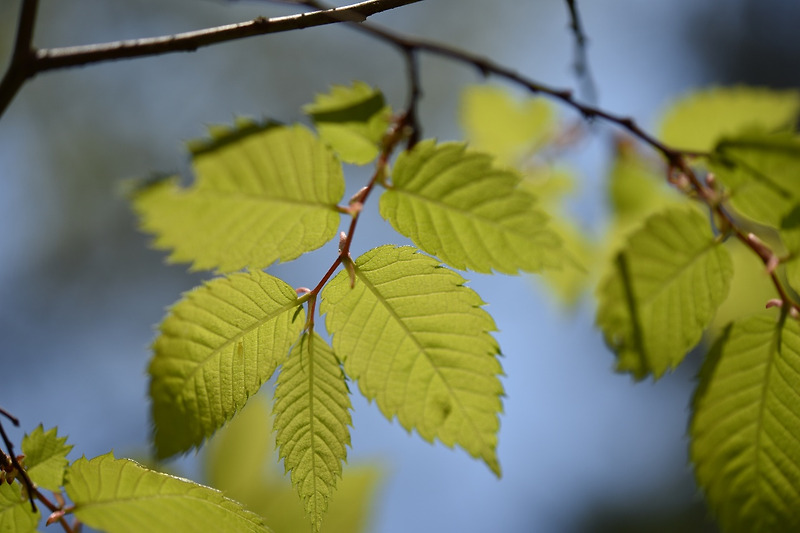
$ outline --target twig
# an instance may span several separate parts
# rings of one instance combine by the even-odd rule
[[[340,22],[360,22],[377,13],[418,2],[423,0],[367,0],[359,3],[321,11],[271,18],[260,17],[253,20],[172,35],[79,46],[36,50],[30,47],[30,43],[38,0],[29,0],[24,3],[18,29],[18,42],[28,43],[26,49],[16,48],[10,68],[0,85],[0,117],[24,82],[41,72],[88,65],[96,63],[179,52],[191,52],[203,47],[253,36],[284,32]]]
[[[577,0],[566,0],[570,18],[570,22],[569,26],[573,34],[575,42],[575,48],[573,68],[580,84],[582,88],[583,97],[588,103],[597,104],[597,91],[595,82],[590,70],[587,52],[587,38],[581,20],[577,4]]]
[[[35,488],[32,482],[18,460],[13,449],[13,445],[6,433],[2,423],[0,423],[0,436],[8,452],[8,457],[15,471],[15,475],[19,475],[26,489],[33,513],[37,511],[34,499]],[[17,418],[12,416],[9,412],[4,409],[0,408],[0,413],[11,421],[14,426],[18,426],[19,422]]]

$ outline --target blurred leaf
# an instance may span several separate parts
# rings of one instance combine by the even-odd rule
[[[150,391],[155,432],[154,439],[158,457],[164,458],[197,446],[233,416],[273,373],[277,365],[281,363],[304,327],[304,312],[298,305],[295,291],[282,281],[259,270],[216,279],[187,293],[172,309],[160,326],[161,333],[154,344],[154,355],[149,368],[151,378]]]
[[[381,141],[389,126],[391,117],[391,110],[385,103],[383,94],[365,83],[356,81],[350,86],[333,85],[330,93],[317,95],[314,103],[304,106],[304,111],[312,118],[322,140],[329,144],[344,162],[364,165],[370,162],[379,154]]]
[[[262,515],[275,533],[292,533],[309,530],[308,521],[302,504],[288,480],[278,470],[270,436],[269,413],[264,399],[256,395],[255,401],[250,401],[240,414],[215,435],[206,448],[206,462],[210,484],[224,491],[226,495],[242,502],[249,509]],[[358,533],[365,530],[372,500],[380,474],[377,468],[369,466],[347,466],[329,502],[328,510],[321,528],[321,533]]]
[[[792,130],[800,112],[800,91],[777,91],[765,89],[742,87],[733,88],[715,88],[690,94],[676,103],[665,113],[660,130],[659,138],[668,145],[681,149],[697,151],[710,151],[721,138],[753,130],[769,132]]]
[[[219,137],[208,146],[196,147],[193,162],[197,177],[195,185],[186,189],[179,187],[176,180],[160,181],[138,192],[134,198],[134,206],[141,218],[142,229],[156,235],[155,246],[160,249],[171,249],[170,262],[192,262],[192,269],[217,269],[221,271],[234,271],[245,267],[259,269],[278,261],[289,261],[323,245],[335,236],[340,218],[336,205],[344,194],[344,181],[340,164],[327,147],[310,132],[301,126],[246,128],[215,134]]]
[[[533,272],[560,265],[562,259],[559,238],[547,225],[548,216],[537,208],[535,198],[519,187],[521,179],[515,172],[493,168],[490,156],[465,150],[465,145],[458,143],[435,144],[432,140],[419,142],[410,152],[405,152],[398,157],[392,177],[392,185],[380,198],[380,212],[398,232],[410,238],[417,246],[455,268],[489,272],[493,269],[504,273],[515,274],[520,270]]]
[[[499,87],[481,85],[468,87],[461,92],[460,113],[461,125],[472,148],[494,155],[504,165],[516,165],[519,159],[554,135],[556,127],[556,117],[553,105],[542,98],[527,98],[523,100],[514,99],[508,91]]]
[[[727,187],[731,205],[741,214],[763,224],[779,227],[784,216],[788,214],[800,201],[800,137],[785,135],[748,135],[739,137],[726,139],[717,144],[715,151],[719,158],[712,161],[711,168],[722,183]]]
[[[780,533],[800,530],[800,420],[795,409],[800,402],[800,326],[795,319],[783,317],[779,320],[768,316],[756,316],[731,324],[714,346],[703,368],[694,401],[694,412],[691,424],[691,455],[698,480],[724,531],[732,533]]]
[[[418,253],[411,247],[395,247],[386,245],[372,250],[358,258],[354,268],[355,284],[353,288],[347,271],[340,272],[322,291],[321,313],[326,313],[326,327],[331,334],[335,352],[344,359],[346,374],[357,381],[362,392],[368,399],[374,399],[384,415],[391,420],[395,415],[406,430],[416,429],[422,438],[430,442],[436,437],[448,446],[459,445],[474,457],[483,459],[496,475],[501,475],[496,450],[503,389],[497,376],[502,372],[498,359],[499,348],[489,332],[495,330],[494,320],[480,307],[485,304],[475,292],[464,286],[465,280],[455,272],[443,267],[434,259]]]
[[[349,393],[339,362],[325,340],[317,335],[306,332],[292,350],[287,360],[283,363],[275,393],[274,405],[276,441],[287,472],[291,471],[292,482],[305,504],[306,513],[310,516],[313,531],[319,531],[330,498],[336,487],[337,478],[342,475],[342,462],[346,460],[346,446],[350,444],[350,435],[348,427],[351,423]]]
[[[617,255],[610,271],[601,283],[598,292],[597,324],[602,328],[607,342],[618,356],[618,371],[629,371],[639,380],[651,372],[657,378],[680,363],[688,351],[700,341],[703,331],[709,324],[717,308],[726,297],[732,270],[730,257],[711,232],[707,221],[694,210],[672,209],[650,217],[642,228],[631,235],[626,246]]]
[[[7,533],[21,533],[36,532],[40,516],[39,512],[32,513],[29,498],[23,494],[21,483],[16,483],[8,484],[4,482],[0,484],[0,532]]]
[[[789,260],[785,263],[785,270],[788,282],[795,291],[800,290],[800,206],[795,206],[784,218],[781,222],[780,231],[780,237],[789,254]]]
[[[219,491],[179,478],[147,469],[129,459],[117,459],[111,453],[89,460],[81,458],[69,468],[65,488],[68,495],[75,505],[74,514],[80,521],[93,528],[113,533],[139,533],[143,531],[150,533],[172,533],[190,531],[263,532],[269,531],[259,516],[244,509],[237,503],[224,497]]]
[[[21,446],[25,457],[25,464],[28,475],[35,484],[52,491],[59,491],[63,483],[65,470],[68,464],[67,455],[73,447],[66,444],[67,437],[57,437],[57,429],[53,428],[45,432],[40,424],[30,435],[26,434],[23,438]]]

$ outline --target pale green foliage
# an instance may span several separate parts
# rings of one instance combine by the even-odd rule
[[[329,94],[318,94],[314,102],[305,106],[304,110],[312,118],[322,140],[328,143],[343,161],[356,164],[365,164],[373,160],[379,153],[380,142],[388,127],[391,111],[385,103],[381,92],[362,82],[354,82],[352,86],[334,85]]]
[[[731,533],[783,533],[800,529],[800,422],[796,409],[800,402],[800,326],[795,319],[783,317],[778,320],[771,316],[756,316],[732,324],[719,339],[704,365],[694,403],[694,414],[691,425],[691,454],[698,480],[705,490],[711,506],[716,512],[724,531]]]
[[[797,170],[800,165],[800,137],[782,134],[780,135],[750,135],[734,138],[726,139],[718,143],[715,151],[719,158],[712,163],[711,168],[719,179],[727,188],[731,203],[737,212],[758,222],[776,227],[780,226],[783,218],[800,202],[800,181]]]
[[[626,245],[617,255],[610,271],[601,282],[598,292],[599,305],[596,322],[603,330],[607,342],[618,355],[618,370],[630,372],[639,379],[651,373],[657,378],[681,362],[688,350],[697,344],[719,305],[725,298],[732,269],[728,254],[712,234],[707,220],[693,210],[673,209],[649,218],[644,227],[632,234]]]
[[[240,413],[211,439],[205,448],[206,458],[207,478],[211,485],[223,491],[226,495],[243,503],[249,510],[259,513],[274,533],[292,533],[309,531],[308,518],[296,492],[278,467],[274,450],[274,441],[271,437],[269,410],[262,396],[258,395],[252,399]],[[337,489],[331,500],[321,528],[321,533],[357,533],[365,530],[370,503],[380,475],[378,469],[372,466],[356,466],[348,465],[342,478],[337,483]]]
[[[380,212],[398,232],[410,238],[420,248],[456,268],[487,272],[493,270],[513,274],[520,270],[534,272],[561,265],[560,239],[547,225],[548,217],[536,205],[536,199],[519,187],[521,177],[512,171],[492,167],[490,155],[466,151],[465,145],[460,143],[437,144],[433,141],[424,141],[398,157],[392,176],[392,185],[380,198]]]
[[[172,309],[161,325],[160,334],[153,347],[155,353],[149,368],[151,378],[150,393],[153,403],[154,439],[159,457],[167,457],[198,445],[228,420],[273,373],[277,365],[281,363],[304,327],[304,313],[298,305],[294,290],[279,279],[259,271],[216,279],[188,293]]]
[[[32,513],[29,499],[23,492],[21,483],[8,484],[4,482],[0,484],[0,532],[5,533],[22,533],[37,532],[36,526],[39,520],[39,512]]]
[[[765,89],[742,87],[718,88],[695,92],[671,106],[663,119],[659,137],[663,141],[677,148],[698,151],[711,151],[720,138],[755,130],[768,132],[791,129],[795,123],[800,112],[800,92],[794,91],[779,92]]]
[[[134,198],[134,206],[141,217],[143,230],[156,234],[155,244],[157,248],[173,250],[169,260],[177,262],[192,262],[194,269],[215,269],[228,272],[246,267],[263,268],[277,261],[289,261],[308,251],[319,248],[335,236],[340,217],[336,207],[345,190],[341,166],[329,149],[308,130],[300,126],[284,127],[273,126],[235,130],[195,152],[193,163],[197,177],[194,185],[187,189],[180,188],[174,178],[144,187]]]
[[[460,104],[460,122],[472,148],[494,155],[500,163],[516,166],[522,158],[529,155],[552,137],[556,131],[556,115],[552,104],[543,98],[527,98],[517,101],[504,88],[488,86],[472,86],[462,90]]]
[[[66,444],[67,437],[58,437],[56,427],[45,432],[41,424],[30,434],[25,436],[22,441],[22,450],[25,456],[25,465],[29,477],[35,484],[46,489],[54,491],[58,490],[63,483],[64,473],[68,463],[67,455],[73,446]]]
[[[287,473],[291,471],[292,481],[305,504],[305,509],[311,518],[314,532],[319,530],[330,499],[342,470],[342,463],[346,458],[346,445],[350,444],[349,426],[351,422],[349,392],[338,360],[326,341],[314,333],[305,333],[283,364],[275,393],[274,413],[275,417],[276,442]]]
[[[416,429],[425,440],[439,439],[448,446],[459,445],[473,456],[480,458],[499,476],[500,470],[496,455],[497,435],[503,390],[497,375],[502,372],[497,356],[499,349],[489,332],[495,329],[494,320],[480,307],[484,304],[475,292],[464,286],[465,280],[454,272],[440,266],[436,260],[418,253],[413,248],[382,246],[364,254],[355,263],[353,288],[348,271],[341,272],[323,289],[321,311],[326,314],[326,327],[333,337],[333,347],[338,356],[343,358],[347,375],[358,381],[360,389],[367,398],[374,399],[386,418],[397,417],[401,425],[408,430]]]
[[[170,533],[194,531],[263,532],[269,531],[260,517],[242,508],[240,504],[224,497],[219,491],[176,477],[150,470],[128,459],[115,459],[112,453],[89,460],[82,458],[75,462],[68,471],[65,488],[68,495],[75,505],[74,514],[88,526],[112,533]]]

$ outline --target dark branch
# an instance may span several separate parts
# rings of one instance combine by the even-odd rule
[[[566,0],[569,12],[570,20],[570,28],[573,34],[575,41],[575,57],[573,67],[582,89],[583,96],[586,101],[595,104],[597,101],[597,92],[595,83],[589,67],[587,52],[587,38],[581,20],[577,5],[577,0]]]
[[[0,85],[0,116],[3,113],[24,82],[40,72],[87,65],[102,62],[180,52],[191,52],[203,47],[253,36],[290,31],[340,22],[361,22],[375,14],[423,0],[368,0],[359,3],[322,11],[271,18],[260,17],[250,21],[166,36],[62,48],[34,50],[29,46],[24,54],[16,49],[12,64]],[[18,43],[31,36],[35,17],[37,0],[30,0],[23,5],[18,32]]]

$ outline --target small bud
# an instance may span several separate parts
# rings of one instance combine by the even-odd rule
[[[717,183],[715,175],[713,174],[714,173],[708,172],[705,179],[707,186],[713,190],[717,189],[716,188]]]
[[[339,236],[339,243],[338,247],[339,253],[342,253],[347,239],[347,235],[342,231]]]
[[[774,298],[776,299],[770,299],[766,304],[766,309],[772,308],[773,307],[782,307],[784,302],[780,299]]]
[[[46,521],[46,526],[48,526],[62,519],[65,515],[65,511],[63,510],[57,510],[52,513],[49,516]]]
[[[308,293],[312,290],[306,287],[299,287],[295,289],[295,292],[299,295],[303,295]]]

